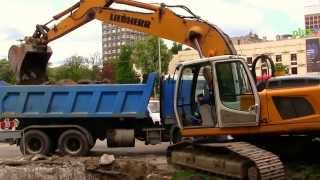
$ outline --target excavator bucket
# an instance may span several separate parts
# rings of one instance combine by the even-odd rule
[[[42,45],[26,44],[26,43],[18,46],[14,45],[10,48],[8,56],[11,68],[15,74],[17,80],[17,84],[41,84],[47,81],[47,67],[49,59],[52,54],[51,48],[46,45]]]

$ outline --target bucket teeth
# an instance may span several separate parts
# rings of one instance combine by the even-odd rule
[[[52,54],[51,48],[45,45],[21,44],[23,45],[17,46],[15,45],[11,47],[9,51],[9,55],[8,55],[11,68],[16,75],[17,83],[20,84],[41,84],[47,80],[47,67],[49,59]]]

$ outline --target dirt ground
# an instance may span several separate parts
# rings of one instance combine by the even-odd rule
[[[144,180],[142,179],[153,180],[164,180],[171,179],[178,180],[201,179],[214,179],[221,180],[225,178],[210,174],[182,169],[168,165],[165,154],[168,144],[164,144],[155,146],[146,146],[141,142],[137,142],[137,148],[124,148],[108,149],[103,142],[98,142],[93,150],[88,157],[72,157],[55,155],[48,157],[22,156],[16,146],[0,145],[0,180],[7,180],[24,179],[28,180],[43,179],[49,180],[72,179],[86,180],[115,179]],[[299,180],[320,179],[320,163],[303,161],[292,161],[285,161],[286,170],[289,179]],[[115,155],[115,161],[109,165],[103,165],[99,164],[100,157],[104,154]]]

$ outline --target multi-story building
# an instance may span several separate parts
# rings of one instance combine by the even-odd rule
[[[306,29],[319,30],[320,28],[320,1],[316,1],[312,3],[311,4],[310,2],[308,6],[305,6],[305,27]]]
[[[266,54],[270,56],[276,64],[281,63],[289,68],[289,74],[304,74],[310,72],[320,72],[320,37],[311,37],[313,38],[289,39],[284,39],[273,41],[262,42],[245,44],[235,45],[235,47],[239,55],[245,56],[249,67],[251,66],[254,59],[258,56],[262,54]],[[169,66],[169,73],[173,75],[175,65],[179,63],[187,60],[191,60],[199,58],[198,53],[194,50],[189,50],[187,51],[182,51],[175,55]]]
[[[125,28],[121,28],[114,25],[108,24],[103,24],[102,27],[102,50],[103,58],[105,61],[118,58],[118,57],[120,53],[121,46],[134,41],[137,40],[141,39],[145,37],[145,34],[140,32],[135,31]]]

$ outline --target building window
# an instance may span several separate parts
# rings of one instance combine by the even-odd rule
[[[298,72],[297,67],[293,67],[292,69],[291,67],[291,73],[294,74],[298,74]]]
[[[282,60],[282,55],[276,55],[276,62],[281,62]]]
[[[297,61],[297,54],[291,54],[291,61]]]
[[[247,62],[250,66],[252,63],[252,57],[247,57]]]

